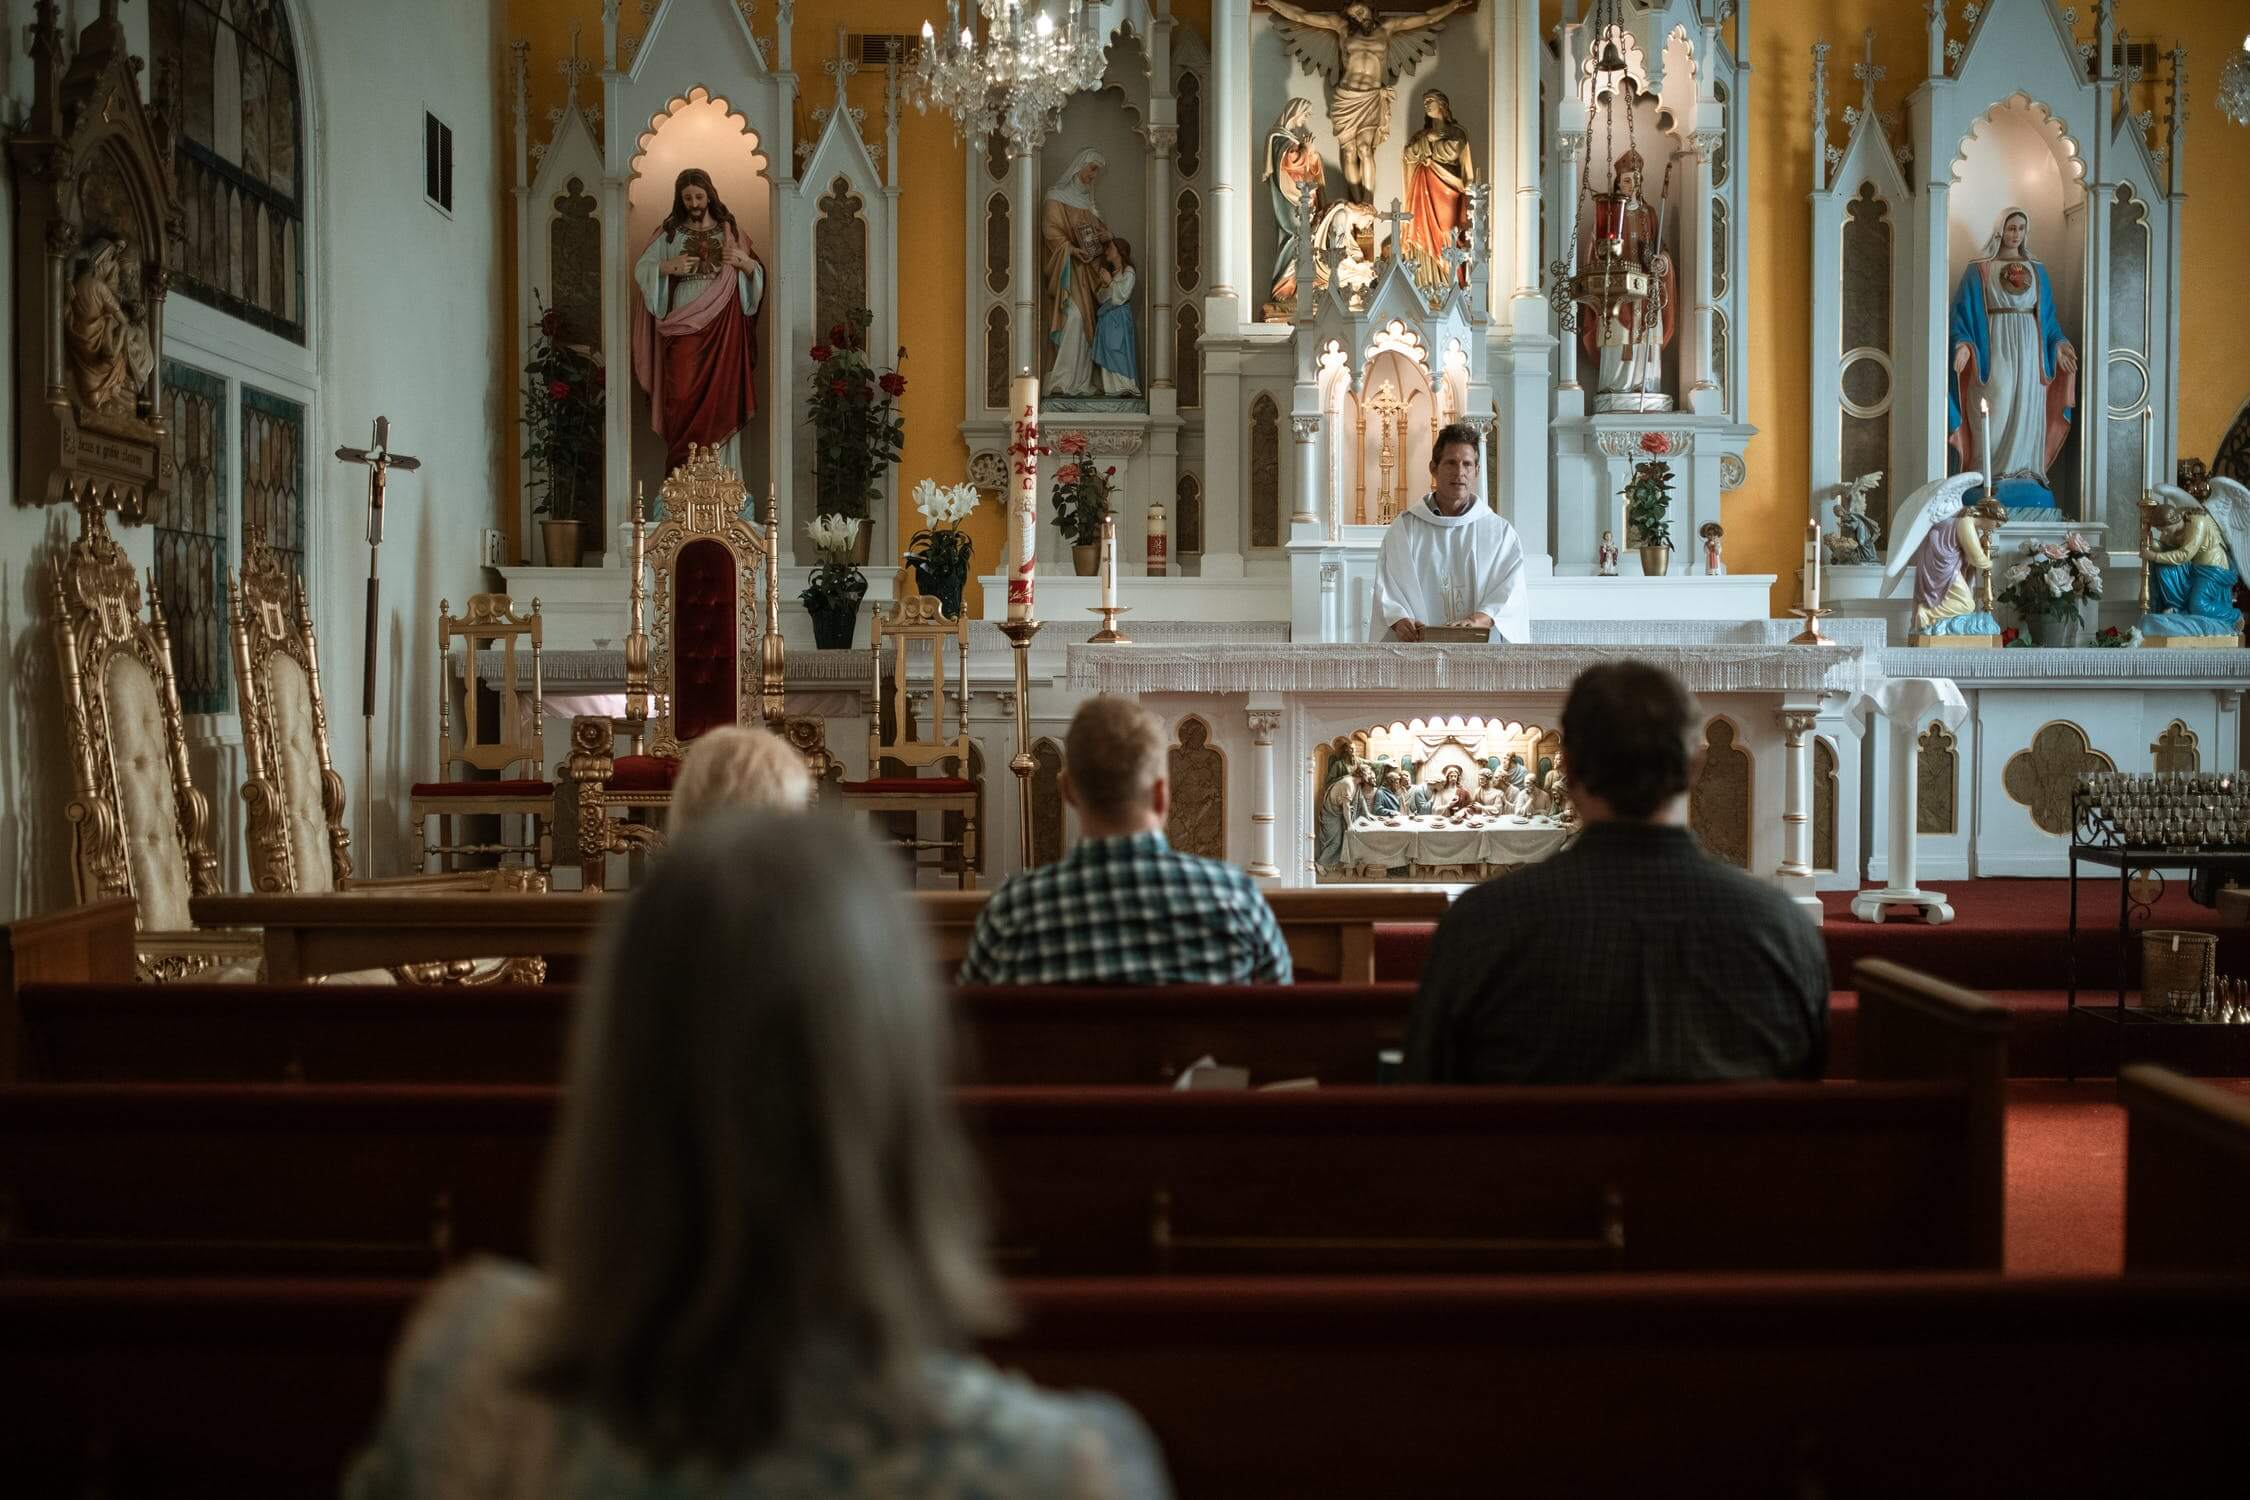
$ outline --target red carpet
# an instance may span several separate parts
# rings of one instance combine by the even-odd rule
[[[2006,1204],[2004,1266],[2010,1274],[2117,1274],[2123,1268],[2126,1118],[2110,1083],[2015,1082],[2010,1085],[2006,1126]],[[2250,1096],[2250,1079],[2224,1079],[2217,1085]]]

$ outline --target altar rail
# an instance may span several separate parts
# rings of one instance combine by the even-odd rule
[[[283,982],[412,962],[506,956],[582,957],[592,949],[600,926],[625,898],[583,893],[495,894],[456,899],[362,893],[217,896],[194,897],[190,910],[199,925],[263,929],[266,980]],[[1263,891],[1279,922],[1296,970],[1306,976],[1365,983],[1374,980],[1374,929],[1380,924],[1434,922],[1446,911],[1450,898],[1441,890],[1304,890]],[[988,891],[914,893],[942,962],[949,970],[959,965]]]
[[[2078,1279],[1923,1274],[1705,1279],[1654,1277],[1013,1282],[1023,1331],[988,1348],[993,1359],[1051,1387],[1109,1390],[1148,1421],[1180,1496],[1478,1494],[1501,1484],[1540,1494],[2109,1495],[2158,1491],[2238,1463],[2239,1352],[2250,1342],[2250,1281],[2190,1276]],[[416,1281],[40,1280],[0,1280],[0,1409],[8,1412],[10,1476],[22,1494],[332,1494],[343,1466],[374,1430],[389,1352],[422,1284]],[[2093,1389],[2102,1392],[2095,1420],[2073,1420]]]

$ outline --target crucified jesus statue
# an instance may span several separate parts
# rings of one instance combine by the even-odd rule
[[[1274,25],[1288,48],[1308,70],[1320,73],[1331,83],[1329,110],[1349,199],[1364,204],[1373,202],[1376,150],[1389,136],[1392,88],[1398,78],[1435,47],[1439,25],[1471,0],[1446,0],[1431,11],[1381,18],[1365,0],[1352,0],[1337,14],[1310,11],[1286,0],[1254,0],[1277,18]],[[1315,32],[1333,35],[1333,48],[1313,38]]]

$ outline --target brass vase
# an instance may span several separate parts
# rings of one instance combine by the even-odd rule
[[[1642,564],[1644,576],[1656,577],[1667,576],[1673,550],[1670,546],[1644,546],[1638,549]]]
[[[1073,544],[1071,551],[1075,575],[1082,577],[1091,577],[1097,573],[1099,554],[1099,544]]]
[[[583,545],[582,523],[575,520],[542,519],[540,525],[547,566],[575,568],[580,565]]]

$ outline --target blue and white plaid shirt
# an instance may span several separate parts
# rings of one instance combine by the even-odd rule
[[[1161,832],[1151,830],[1134,835],[1081,841],[1061,861],[1011,877],[991,896],[980,916],[957,981],[962,984],[1160,984],[1290,982],[1292,963],[1273,911],[1248,876],[1235,866],[1173,850]]]

